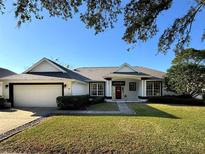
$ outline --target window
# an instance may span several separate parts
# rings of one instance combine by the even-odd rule
[[[129,91],[136,91],[136,82],[129,82]]]
[[[146,95],[148,96],[152,96],[153,85],[152,82],[147,82],[146,85]]]
[[[104,83],[90,83],[90,95],[93,96],[104,96]]]
[[[97,96],[97,84],[96,83],[92,83],[90,84],[91,88],[91,95],[93,96]]]
[[[160,81],[147,81],[146,84],[146,95],[149,96],[161,96],[161,85],[162,85]]]

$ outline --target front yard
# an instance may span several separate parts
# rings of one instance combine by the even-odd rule
[[[87,107],[87,110],[98,111],[119,111],[117,103],[113,102],[103,102],[105,103],[100,103],[91,105]]]
[[[48,118],[40,124],[34,127],[16,135],[0,143],[0,152],[7,151],[7,152],[46,153],[116,153],[124,153],[130,152],[135,153],[205,153],[205,107],[178,106],[170,105],[148,104],[150,105],[142,104],[134,104],[130,103],[128,106],[136,111],[136,116],[56,116]]]

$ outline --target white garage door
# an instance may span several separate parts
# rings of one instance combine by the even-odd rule
[[[61,96],[62,96],[62,85],[14,85],[13,89],[14,95],[14,106],[17,107],[55,107],[57,106],[56,101],[56,97]]]

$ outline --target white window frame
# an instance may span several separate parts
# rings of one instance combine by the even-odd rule
[[[162,96],[162,82],[159,81],[146,81],[146,88],[145,86],[146,90],[145,88],[146,94],[146,96],[158,96]],[[156,91],[155,86],[155,82],[157,82],[161,85],[159,86],[160,94],[161,95],[154,95],[155,93],[155,89]],[[147,90],[147,86],[149,82],[151,82],[152,87],[151,92],[153,94],[149,95],[148,95]]]
[[[129,82],[129,92],[130,91],[136,91],[137,90],[137,86],[136,82]],[[130,89],[131,87],[130,87],[131,85],[130,84],[134,84],[131,86],[135,86],[133,87],[131,88],[133,88],[135,89]]]
[[[105,83],[101,82],[91,82],[90,85],[90,96],[105,96]],[[95,84],[96,86],[96,95],[93,95],[92,89],[93,91],[92,85]],[[99,95],[99,85],[103,85],[103,88],[102,95]]]

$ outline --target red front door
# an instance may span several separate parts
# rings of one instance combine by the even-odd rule
[[[116,86],[115,89],[116,99],[121,99],[121,86]]]

